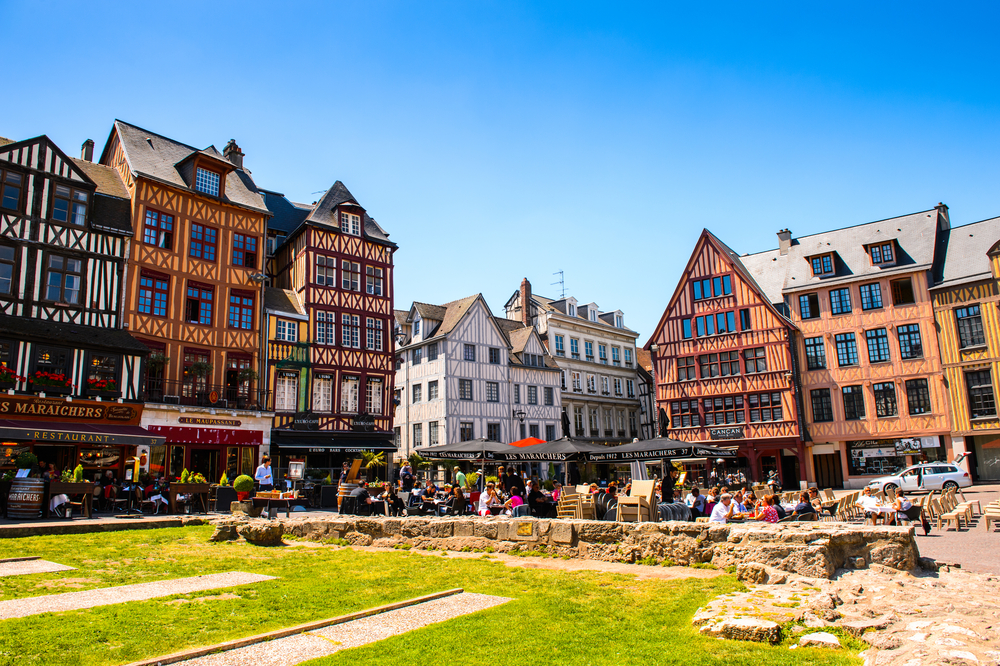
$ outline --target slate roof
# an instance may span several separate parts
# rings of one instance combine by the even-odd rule
[[[281,231],[290,237],[303,223],[312,223],[340,231],[340,223],[336,216],[336,207],[346,203],[361,207],[342,182],[338,180],[314,205],[298,204],[290,201],[282,194],[276,192],[261,190],[264,194],[264,204],[275,216],[268,222],[268,228]],[[389,234],[372,218],[362,208],[363,237],[396,247],[389,239]]]
[[[401,327],[405,326],[408,315],[408,311],[402,310],[398,310],[394,309],[393,312],[396,324]]]
[[[24,317],[0,315],[0,336],[21,336],[17,339],[25,339],[56,343],[62,345],[71,344],[80,348],[98,348],[121,352],[131,352],[144,355],[150,351],[147,347],[124,330],[68,324]]]
[[[992,278],[992,273],[988,251],[1000,238],[1000,217],[997,217],[954,228],[941,240],[944,257],[943,269],[933,289],[941,289],[964,283]]]
[[[447,306],[441,306],[418,302],[414,302],[413,306],[422,319],[427,319],[440,322],[444,322],[443,321],[447,312]]]
[[[652,372],[652,367],[651,352],[642,348],[636,348],[636,361],[638,366],[648,372]]]
[[[423,341],[447,335],[458,324],[481,294],[477,294],[442,305],[414,302],[410,309],[416,308],[422,319],[441,322],[433,331],[424,331],[421,337]],[[410,345],[412,335],[408,335],[400,346],[405,347]],[[407,311],[407,320],[410,315]]]
[[[182,176],[178,166],[196,153],[200,153],[230,164],[213,145],[201,150],[116,119],[115,124],[129,166],[133,174],[145,176],[194,193],[193,182],[189,185]],[[226,175],[224,201],[263,212],[268,212],[263,199],[248,172],[235,168]],[[107,156],[106,151],[101,161]]]
[[[264,307],[266,311],[278,313],[283,313],[305,317],[307,314],[297,295],[294,291],[273,287],[266,287],[264,293]]]
[[[111,167],[79,158],[70,157],[71,161],[97,185],[97,193],[128,200],[129,194],[117,170]]]
[[[283,194],[261,189],[260,191],[263,197],[265,205],[273,214],[267,225],[269,230],[275,230],[287,235],[298,228],[310,213],[311,207],[301,204],[297,204],[287,199]]]
[[[567,317],[565,305],[567,299],[551,299],[532,292],[531,297],[537,306],[545,310],[552,312],[557,312]],[[638,336],[637,332],[632,330],[627,327],[619,328],[608,322],[603,319],[601,315],[613,314],[613,310],[611,313],[600,313],[596,322],[590,320],[580,314],[582,308],[590,303],[578,306],[576,318],[594,324],[603,325],[611,329],[628,333],[632,333]],[[515,296],[519,296],[519,292],[515,292]]]
[[[131,235],[133,230],[131,220],[131,203],[128,192],[117,170],[113,168],[79,158],[70,157],[71,161],[97,185],[96,195],[93,200],[91,223],[95,228],[124,235]]]

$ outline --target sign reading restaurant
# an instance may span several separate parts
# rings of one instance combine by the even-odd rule
[[[17,419],[73,422],[77,423],[102,424],[138,425],[140,420],[142,405],[110,403],[85,400],[77,400],[69,401],[59,398],[0,394],[0,419]]]

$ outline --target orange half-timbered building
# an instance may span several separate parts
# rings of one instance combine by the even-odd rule
[[[737,446],[740,465],[748,480],[761,480],[770,470],[777,470],[787,487],[806,477],[805,451],[802,443],[791,341],[794,325],[771,301],[734,252],[706,229],[698,240],[677,287],[645,349],[650,350],[655,370],[655,398],[663,433],[677,440]]]
[[[260,456],[267,452],[270,428],[267,393],[258,386],[263,250],[267,219],[271,216],[249,173],[243,169],[243,154],[232,140],[221,154],[213,145],[201,150],[119,120],[115,122],[100,161],[118,171],[131,199],[135,233],[130,241],[128,270],[124,282],[124,324],[132,334],[153,351],[146,362],[144,392],[147,405],[142,424],[166,437],[166,445],[150,451],[151,472],[177,477],[183,469],[204,474],[210,480],[254,471]]]

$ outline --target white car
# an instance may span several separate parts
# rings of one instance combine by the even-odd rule
[[[925,463],[907,467],[893,475],[881,477],[870,481],[868,485],[874,492],[901,489],[905,492],[938,490],[969,487],[973,485],[970,475],[957,464],[966,456],[962,456],[952,463],[938,462]]]

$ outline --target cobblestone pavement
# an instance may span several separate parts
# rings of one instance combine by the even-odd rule
[[[964,569],[985,573],[1000,574],[1000,559],[996,556],[1000,548],[1000,523],[993,523],[989,531],[985,531],[982,517],[977,515],[970,526],[957,531],[952,527],[938,530],[935,522],[929,535],[924,537],[922,529],[917,529],[917,543],[921,556],[932,558],[940,562],[959,565]],[[979,500],[982,505],[1000,499],[1000,484],[982,484],[963,490],[966,500]]]

